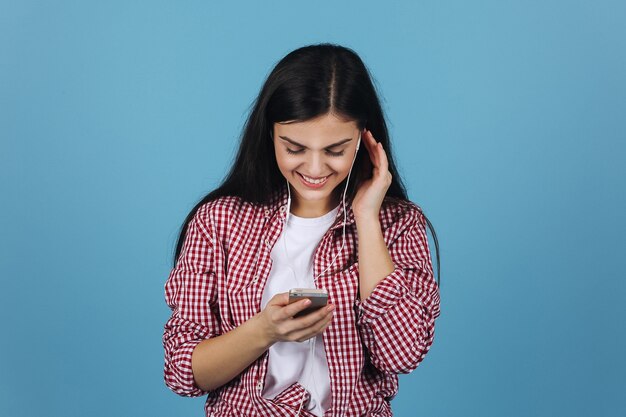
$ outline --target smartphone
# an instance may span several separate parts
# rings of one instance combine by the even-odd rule
[[[324,289],[312,288],[294,288],[289,291],[289,304],[307,298],[311,300],[311,304],[305,309],[296,314],[294,317],[300,317],[310,313],[322,307],[327,305],[328,297],[328,292]]]

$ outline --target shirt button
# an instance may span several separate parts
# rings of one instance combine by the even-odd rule
[[[270,246],[269,239],[266,238],[265,241],[266,246],[269,247]]]
[[[266,209],[265,212],[265,216],[268,217],[269,217],[270,213],[270,210]]]
[[[281,206],[280,209],[281,212],[285,212],[286,208],[285,206]]]
[[[256,275],[252,278],[254,279],[251,281],[256,283],[258,280],[259,277],[260,276]]]
[[[262,391],[263,385],[261,381],[260,380],[257,384],[257,389],[258,391]]]

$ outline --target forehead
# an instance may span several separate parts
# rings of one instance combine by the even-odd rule
[[[310,145],[327,146],[347,138],[351,138],[356,135],[358,130],[356,121],[352,121],[341,119],[331,115],[327,115],[305,121],[295,121],[279,122],[274,124],[275,130],[277,136],[286,136],[299,143],[305,145]]]

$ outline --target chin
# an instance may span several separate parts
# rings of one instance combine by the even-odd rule
[[[300,196],[304,199],[308,201],[316,201],[325,200],[332,195],[331,193],[325,190],[324,191],[320,190],[314,190],[304,189],[300,187],[295,188]]]

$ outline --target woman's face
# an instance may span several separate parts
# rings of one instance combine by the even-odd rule
[[[303,122],[275,123],[273,133],[275,153],[279,169],[290,184],[292,197],[291,212],[299,217],[318,217],[328,212],[338,204],[339,200],[333,196],[333,190],[347,177],[355,154],[359,131],[355,121],[346,122],[330,114]]]

